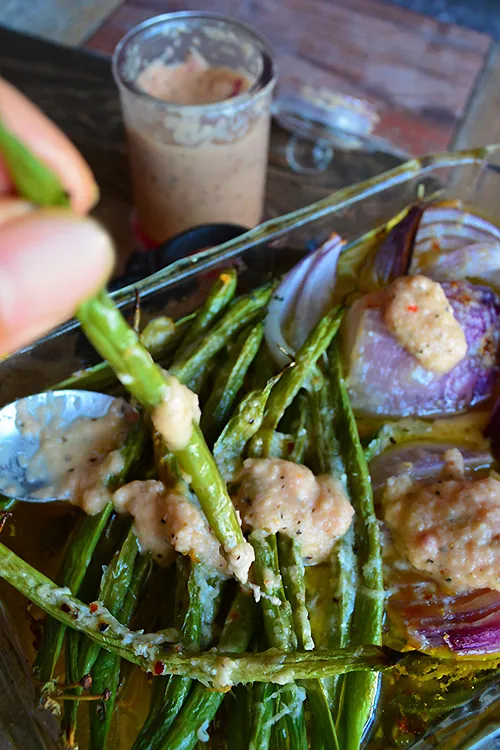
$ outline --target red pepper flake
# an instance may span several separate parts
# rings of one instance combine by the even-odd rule
[[[409,312],[418,312],[418,306],[413,304],[408,306],[407,308]]]
[[[161,675],[163,674],[165,666],[163,662],[159,661],[156,661],[154,665],[153,671],[155,676]]]
[[[407,734],[411,733],[410,730],[407,717],[403,716],[396,721],[396,725],[399,732],[403,734]]]
[[[91,613],[94,614],[97,612],[98,608],[98,606],[96,602],[92,602],[89,607]]]

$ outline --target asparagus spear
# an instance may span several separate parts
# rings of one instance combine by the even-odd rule
[[[216,442],[213,449],[214,457],[220,472],[226,481],[233,479],[241,465],[244,451],[247,444],[259,429],[263,421],[267,402],[270,394],[274,386],[282,375],[277,375],[269,380],[261,391],[252,391],[242,400],[235,413],[226,426]]]
[[[309,437],[307,428],[309,413],[309,398],[307,393],[303,392],[299,392],[296,401],[299,413],[296,422],[293,426],[292,433],[294,437],[293,444],[293,448],[288,459],[295,463],[302,463],[309,446]]]
[[[216,379],[210,396],[204,408],[201,421],[202,430],[209,444],[219,435],[229,418],[237,396],[243,384],[245,376],[262,342],[264,330],[262,322],[245,329],[234,345],[233,351]]]
[[[286,596],[291,606],[296,637],[299,649],[310,650],[314,649],[314,645],[306,602],[305,577],[304,565],[296,539],[287,536],[279,532],[278,539],[279,563],[284,585]],[[309,680],[302,683],[313,710],[314,718],[318,725],[324,748],[338,748],[338,741],[335,726],[329,704],[328,694],[324,684],[319,680]]]
[[[131,631],[112,617],[108,610],[97,602],[88,605],[75,598],[68,589],[62,588],[28,564],[0,542],[0,576],[41,609],[71,628],[82,632],[99,646],[113,652],[157,676],[168,674],[176,674],[198,680],[219,690],[224,690],[233,685],[251,682],[276,682],[285,684],[297,679],[321,678],[352,671],[371,669],[382,671],[395,665],[404,655],[386,647],[362,646],[334,650],[284,653],[275,649],[255,654],[235,654],[228,658],[216,650],[194,654],[185,654],[176,650],[161,648],[166,639],[161,633],[144,634]],[[102,623],[109,626],[102,632]]]
[[[329,630],[328,645],[332,648],[343,647],[348,645],[358,574],[356,557],[354,551],[354,530],[352,526],[336,546],[336,554],[332,555],[330,575],[336,583],[332,621],[328,624]],[[335,426],[335,400],[333,395],[331,382],[319,372],[317,378],[319,386],[313,390],[310,396],[312,404],[312,420],[314,429],[316,456],[319,472],[331,475],[346,483],[346,476]],[[341,679],[335,676],[328,685],[329,702],[336,717],[339,712]],[[325,364],[325,370],[330,369],[328,360]]]
[[[195,312],[175,322],[169,318],[153,318],[140,335],[140,339],[153,358],[161,364],[166,364],[165,360],[179,341],[181,341],[192,322],[197,317]],[[113,393],[123,389],[115,374],[107,362],[101,362],[91,367],[77,371],[67,378],[51,387],[50,390],[76,389],[91,390],[106,390]],[[165,321],[159,326],[163,329],[160,336],[158,329],[158,320]],[[118,382],[119,388],[114,387]]]
[[[105,750],[113,716],[119,686],[121,661],[120,657],[109,651],[102,649],[91,671],[92,683],[92,695],[103,695],[106,690],[111,694],[105,703],[89,703],[90,733],[90,750]],[[151,560],[149,555],[140,555],[135,564],[132,581],[117,619],[124,625],[128,625],[134,613],[141,590],[151,570]]]
[[[292,608],[286,597],[279,568],[276,535],[266,535],[259,531],[254,531],[250,536],[250,540],[255,550],[255,576],[262,593],[262,606],[266,636],[270,646],[284,652],[293,650],[298,646],[293,626]],[[304,693],[302,689],[293,683],[283,686],[279,696],[283,706],[283,711],[292,747],[298,750],[307,750],[308,745],[303,708]]]
[[[360,580],[360,584],[357,590],[353,614],[350,641],[351,645],[378,644],[382,643],[382,626],[384,611],[384,592],[379,529],[373,506],[373,498],[370,477],[349,398],[343,378],[341,361],[338,351],[334,348],[331,357],[332,384],[337,422],[337,433],[340,441],[347,474],[351,500],[356,512],[355,531]],[[342,746],[347,750],[358,750],[366,725],[374,711],[378,695],[378,677],[375,673],[368,672],[345,678],[344,698],[338,723]]]
[[[251,709],[251,721],[248,750],[260,750],[269,747],[271,736],[273,721],[273,717],[275,710],[275,700],[276,686],[273,684],[257,683],[252,686],[251,695],[252,702]]]
[[[124,604],[127,593],[131,585],[135,561],[139,551],[137,540],[134,531],[130,529],[119,553],[115,555],[103,574],[99,596],[99,600],[107,609],[114,618],[118,616]],[[98,643],[82,638],[72,638],[68,642],[68,661],[66,667],[67,682],[73,684],[79,682],[85,675],[89,674],[97,659],[101,649]],[[74,701],[68,701],[65,705],[65,714],[63,722],[63,728],[69,745],[73,747],[76,728],[78,703]],[[74,691],[75,695],[81,694],[81,689],[77,687]],[[106,631],[105,623],[99,626]]]
[[[162,738],[161,742],[151,746],[163,750],[192,750],[200,737],[207,729],[213,720],[226,694],[210,691],[200,683],[194,687],[181,711],[174,721],[168,734]],[[218,648],[219,653],[237,654],[246,650],[254,631],[257,608],[252,596],[239,591],[228,614],[220,638]]]
[[[166,687],[163,701],[151,721],[146,723],[134,743],[133,750],[145,750],[152,747],[160,747],[172,724],[182,707],[192,686],[192,680],[181,676],[171,676]],[[207,644],[204,638],[204,616],[206,592],[206,587],[211,584],[205,580],[207,573],[199,564],[191,564],[191,569],[188,581],[188,598],[182,632],[181,645],[188,652],[197,652]],[[215,583],[220,583],[220,578]]]
[[[294,363],[286,369],[280,380],[273,389],[266,406],[266,413],[261,427],[255,437],[253,451],[255,455],[270,455],[272,436],[287,408],[293,401],[307,380],[317,361],[327,348],[338,331],[342,317],[342,308],[336,307],[329,311],[317,325],[297,354]]]
[[[193,343],[202,338],[218,317],[226,308],[234,296],[237,284],[237,276],[235,270],[230,268],[222,272],[219,276],[217,280],[213,285],[207,298],[197,313],[195,320],[183,340],[181,345],[176,349],[176,357],[181,358],[187,354]]]
[[[284,591],[291,608],[294,629],[299,648],[305,650],[313,650],[314,646],[306,603],[306,595],[304,577],[304,564],[297,541],[287,535],[280,532],[277,536],[280,572],[283,580]]]
[[[242,296],[231,305],[226,313],[212,328],[209,335],[205,335],[200,342],[195,341],[192,346],[194,350],[188,348],[185,354],[177,355],[175,364],[170,370],[171,374],[177,376],[184,383],[189,386],[200,370],[211,358],[225,347],[238,332],[250,322],[260,316],[270,298],[272,290],[271,285],[266,285],[247,295]]]

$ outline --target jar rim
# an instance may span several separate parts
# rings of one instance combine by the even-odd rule
[[[245,107],[267,93],[276,84],[276,73],[272,48],[266,38],[248,24],[237,19],[216,13],[196,11],[181,11],[158,15],[144,21],[129,30],[116,46],[112,58],[112,71],[114,79],[119,88],[123,87],[144,100],[173,113],[193,115],[220,114],[226,109],[237,110]],[[143,90],[135,82],[122,75],[121,66],[127,49],[136,36],[146,29],[180,21],[195,21],[204,19],[223,22],[226,26],[242,30],[251,36],[256,42],[262,57],[262,70],[259,76],[247,90],[229,99],[218,102],[203,104],[179,104],[158,98]]]

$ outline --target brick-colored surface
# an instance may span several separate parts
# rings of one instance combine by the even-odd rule
[[[281,81],[301,81],[364,98],[375,104],[381,117],[377,133],[416,154],[447,147],[462,116],[491,44],[488,35],[441,23],[433,19],[375,0],[196,0],[127,0],[88,41],[86,47],[110,54],[116,43],[127,30],[144,19],[162,12],[193,9],[219,12],[242,19],[259,29],[274,44]]]

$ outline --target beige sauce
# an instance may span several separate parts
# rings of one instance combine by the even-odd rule
[[[467,344],[464,332],[454,315],[453,311],[440,284],[420,275],[396,279],[388,288],[388,301],[385,313],[385,322],[402,347],[416,358],[425,369],[442,374],[449,372],[467,355]]]
[[[500,591],[500,481],[493,476],[480,479],[466,479],[463,475],[463,460],[458,450],[452,449],[445,454],[446,465],[442,479],[427,485],[415,484],[408,473],[389,479],[382,499],[385,521],[390,529],[397,550],[414,568],[429,575],[446,589],[457,593],[473,589],[488,588]]]
[[[57,400],[49,407],[39,407],[35,413],[28,412],[23,403],[17,410],[16,424],[22,432],[39,435],[40,446],[35,455],[28,459],[22,456],[18,458],[20,464],[26,468],[26,476],[29,481],[43,480],[48,485],[32,494],[41,499],[52,497],[67,500],[82,507],[91,515],[100,511],[111,498],[103,485],[104,480],[111,475],[116,474],[123,468],[123,460],[117,449],[123,444],[130,427],[130,408],[123,399],[116,399],[103,417],[96,418],[82,417],[77,419],[68,426],[63,427],[57,410]]]
[[[345,534],[351,523],[354,513],[342,484],[329,476],[316,477],[307,467],[279,459],[246,459],[241,475],[241,483],[236,500],[245,527],[273,533],[282,531],[294,536],[300,544],[302,554],[308,564],[315,564],[327,560],[336,541]]]
[[[167,384],[162,402],[152,411],[151,417],[156,430],[161,435],[167,446],[172,451],[181,450],[186,447],[191,437],[194,425],[199,425],[201,414],[198,397],[195,393],[185,386],[174,376],[166,375]]]
[[[152,62],[140,75],[137,80],[137,84],[140,88],[156,98],[165,101],[185,105],[200,105],[221,102],[244,92],[250,87],[251,82],[245,75],[226,67],[219,66],[211,67],[198,51],[192,49],[185,62],[174,65],[167,65],[159,60]]]
[[[185,497],[183,493],[174,489],[169,490],[160,481],[148,480],[144,481],[134,481],[117,490],[112,497],[117,512],[129,512],[134,517],[134,530],[142,551],[150,551],[157,562],[164,565],[172,562],[174,550],[221,572],[225,572],[226,564],[220,553],[219,543],[213,535],[201,511]]]
[[[167,110],[154,112],[152,103],[124,99],[124,103],[134,190],[134,200],[141,228],[151,240],[158,242],[195,225],[216,222],[228,222],[251,227],[259,223],[262,215],[269,135],[269,111],[267,102],[258,105],[250,104],[246,109],[226,108],[223,114],[208,115],[186,111],[182,117]],[[225,67],[211,67],[198,55],[192,55],[182,65],[167,65],[159,60],[154,62],[139,75],[138,86],[155,98],[180,105],[201,105],[230,100],[248,89],[252,83],[246,76]]]

